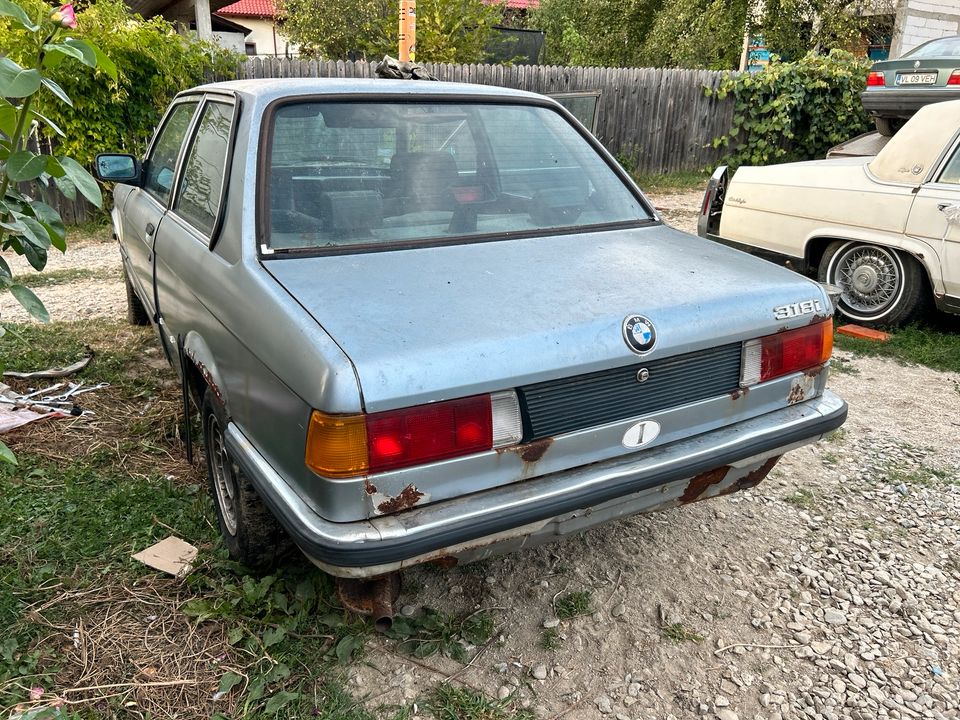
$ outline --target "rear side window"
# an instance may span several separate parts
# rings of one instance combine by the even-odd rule
[[[234,109],[233,105],[213,101],[205,106],[196,134],[186,158],[176,208],[177,213],[206,235],[210,234],[215,224],[223,194],[224,176]]]
[[[173,185],[177,160],[191,120],[198,104],[196,102],[177,104],[169,115],[154,144],[147,161],[147,168],[144,188],[165,206],[168,202]]]
[[[953,155],[942,172],[938,181],[942,183],[953,184],[960,184],[960,145],[954,151]]]
[[[563,116],[550,108],[515,104],[398,101],[316,102],[280,106],[273,117],[269,164],[261,178],[260,192],[267,192],[268,234],[262,241],[275,250],[375,247],[448,239],[452,242],[558,232],[563,233],[650,221],[646,208],[596,150]]]

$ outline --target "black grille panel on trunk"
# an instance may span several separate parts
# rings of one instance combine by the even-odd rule
[[[739,388],[742,343],[734,343],[705,350],[588,374],[529,385],[518,388],[525,421],[525,440],[532,440],[649,414],[734,392]],[[644,383],[638,382],[638,372],[645,368],[650,375]]]

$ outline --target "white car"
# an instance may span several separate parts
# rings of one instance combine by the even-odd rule
[[[707,189],[699,222],[698,234],[812,275],[841,289],[837,310],[851,320],[868,325],[899,326],[917,319],[933,302],[940,310],[960,314],[960,101],[948,101],[922,108],[874,157],[846,157],[759,167],[740,167],[729,181],[725,166],[717,169]]]

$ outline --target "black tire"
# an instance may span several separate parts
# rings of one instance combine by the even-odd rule
[[[258,495],[242,469],[231,457],[224,441],[223,431],[227,423],[222,404],[208,388],[203,397],[202,410],[205,450],[210,493],[213,500],[223,541],[232,559],[255,570],[266,571],[276,567],[281,558],[290,551],[292,544],[288,536]]]
[[[837,309],[845,317],[857,323],[875,327],[894,327],[906,325],[920,318],[927,310],[931,299],[924,268],[911,256],[892,248],[853,241],[836,241],[828,246],[819,264],[818,275],[820,281],[838,286],[843,291],[837,302]]]
[[[124,277],[126,293],[127,307],[127,320],[131,325],[140,326],[145,326],[150,324],[150,319],[146,309],[142,302],[137,295],[132,285],[126,270],[124,270]]]
[[[900,124],[892,118],[880,117],[875,117],[874,119],[876,128],[878,133],[886,137],[892,137],[899,128]]]

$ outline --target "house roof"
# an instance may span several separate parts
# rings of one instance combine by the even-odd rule
[[[273,0],[239,0],[220,9],[216,14],[226,16],[269,18],[273,18],[277,15]]]
[[[267,18],[274,18],[277,14],[273,0],[238,0],[224,7],[217,12],[218,15],[229,16]],[[541,0],[484,0],[490,4],[501,2],[508,8],[517,9],[533,9],[539,6]]]

